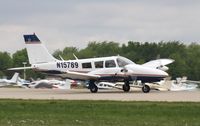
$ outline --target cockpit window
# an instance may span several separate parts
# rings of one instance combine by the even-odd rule
[[[123,57],[119,57],[118,59],[117,57],[117,63],[119,67],[123,67],[129,64],[134,64],[132,61]]]
[[[113,60],[109,60],[105,61],[105,67],[108,68],[112,67],[116,67],[115,61]]]

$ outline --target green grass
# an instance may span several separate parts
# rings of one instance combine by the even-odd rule
[[[187,103],[181,102],[177,103],[171,102],[128,102],[106,101],[76,101],[42,100],[0,100],[0,126],[38,126],[42,125],[55,126],[65,126],[69,125],[86,126],[134,126],[132,125],[139,126],[200,126],[200,103],[193,103],[189,102]]]

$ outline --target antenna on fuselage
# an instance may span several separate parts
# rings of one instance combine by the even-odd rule
[[[77,61],[78,59],[74,53],[73,54],[74,57]]]
[[[63,62],[64,60],[60,54],[59,57]]]

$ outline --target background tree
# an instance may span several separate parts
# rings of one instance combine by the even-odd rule
[[[60,55],[63,59],[67,60],[72,59],[70,60],[75,59],[73,55],[73,54],[77,54],[78,50],[76,47],[66,47],[62,50],[64,51],[58,50],[56,50],[53,54],[54,57],[58,59],[60,59]]]
[[[183,58],[186,62],[188,68],[187,70],[187,74],[188,78],[192,78],[194,80],[200,80],[200,45],[196,44],[197,43],[193,43],[187,47],[187,51],[184,52],[187,52],[187,56],[183,57]]]
[[[0,77],[7,76],[9,76],[9,78],[12,73],[6,70],[11,67],[12,67],[12,60],[9,53],[5,52],[0,52]]]
[[[108,56],[118,55],[120,52],[120,48],[118,43],[112,42],[107,42],[105,41],[100,43],[96,42],[90,42],[86,48],[79,51],[78,53],[78,57],[83,58],[99,57],[103,57]]]
[[[23,62],[26,62],[27,63],[26,66],[32,66],[29,64],[28,57],[26,49],[21,49],[23,50],[20,50],[13,54],[12,60],[13,62],[13,67],[23,67]],[[39,72],[36,72],[32,70],[28,69],[26,71],[26,79],[34,78],[32,79],[41,78],[45,78],[45,75]],[[20,77],[23,78],[24,73],[23,73],[24,71],[22,70],[18,70],[20,71],[15,71],[20,73]]]

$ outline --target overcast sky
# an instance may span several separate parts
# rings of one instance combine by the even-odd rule
[[[179,40],[183,42],[200,42],[200,0],[169,0],[165,1],[161,0],[70,0],[0,0],[0,51],[7,51],[12,53],[25,47],[23,38],[23,34],[31,34],[35,32],[38,36],[46,45],[48,49],[52,52],[57,49],[62,49],[67,46],[74,46],[78,48],[82,48],[86,47],[89,41],[102,41],[106,40],[111,41],[116,41],[121,43],[125,43],[129,40],[145,42],[146,41],[155,41],[157,42],[162,40],[166,41],[173,40]]]

